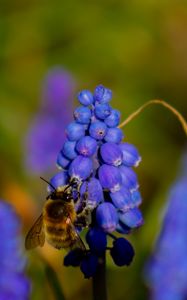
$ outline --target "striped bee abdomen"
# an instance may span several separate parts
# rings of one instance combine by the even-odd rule
[[[65,227],[58,224],[58,226],[46,225],[45,229],[46,233],[46,238],[48,242],[49,243],[54,247],[58,249],[65,248],[71,248],[72,246],[75,242],[77,238],[77,233],[72,230],[72,226],[70,225],[69,225]]]

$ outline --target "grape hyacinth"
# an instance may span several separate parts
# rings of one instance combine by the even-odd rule
[[[96,88],[93,94],[87,90],[81,91],[78,95],[79,107],[74,110],[74,120],[66,127],[66,140],[57,158],[57,165],[62,170],[51,179],[51,182],[54,186],[59,188],[73,179],[79,183],[80,200],[74,203],[77,213],[83,211],[85,208],[84,194],[87,193],[86,207],[87,211],[91,210],[91,222],[86,237],[86,239],[89,249],[84,253],[76,249],[68,253],[64,261],[65,266],[80,266],[80,268],[86,278],[92,277],[96,272],[99,259],[108,249],[115,264],[119,266],[129,265],[133,259],[134,251],[130,243],[123,237],[117,238],[114,234],[115,231],[122,234],[126,234],[143,224],[143,218],[139,208],[141,202],[141,198],[137,176],[133,168],[138,166],[141,158],[136,147],[126,141],[122,142],[124,135],[122,131],[118,126],[120,122],[120,112],[112,107],[110,103],[112,96],[112,91],[99,84]],[[114,239],[111,247],[107,247],[107,243],[110,238]]]
[[[20,225],[19,220],[13,209],[11,205],[7,203],[0,199],[0,225],[1,229],[0,234],[0,258],[1,256],[0,265],[0,299],[5,300],[9,299],[16,300],[20,299],[25,300],[29,299],[30,291],[30,283],[28,279],[24,273],[25,263],[26,261],[23,255],[21,247],[20,232]]]
[[[147,283],[150,288],[150,299],[155,300],[172,300],[187,299],[187,255],[186,257],[187,249],[187,155],[182,163],[184,169],[181,176],[172,187],[169,194],[161,232],[158,237],[154,251],[145,268],[144,276]]]
[[[65,139],[65,128],[70,121],[73,110],[73,99],[74,83],[70,74],[66,71],[59,67],[55,67],[49,71],[43,82],[42,94],[40,108],[39,112],[35,117],[27,134],[26,139],[26,146],[27,150],[26,163],[30,172],[41,175],[43,173],[50,172],[56,158],[56,154],[60,149]]]

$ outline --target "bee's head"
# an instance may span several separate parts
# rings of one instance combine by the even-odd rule
[[[68,193],[65,192],[63,195],[63,200],[67,202],[71,202],[73,198],[72,197],[72,192]]]
[[[67,192],[61,191],[56,190],[52,192],[47,196],[46,200],[50,199],[53,200],[61,200],[65,202],[71,202],[72,198],[72,192],[68,191],[69,192],[65,191]]]
[[[71,202],[73,198],[73,192],[76,188],[77,190],[78,183],[77,179],[73,178],[68,185],[64,188],[60,189],[55,188],[51,183],[44,179],[45,178],[40,177],[43,181],[47,182],[53,190],[47,197],[46,200],[50,199],[53,200],[61,200],[65,202]]]

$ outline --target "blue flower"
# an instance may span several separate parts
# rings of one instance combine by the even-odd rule
[[[133,169],[124,165],[120,165],[119,168],[120,173],[122,180],[122,184],[130,190],[131,192],[137,190],[139,186],[139,185],[138,181],[137,176]]]
[[[143,218],[140,210],[136,207],[129,210],[125,212],[119,212],[119,217],[120,223],[122,223],[129,227],[130,228],[136,228],[141,226],[142,224],[143,226]]]
[[[96,220],[99,227],[100,228],[105,232],[111,232],[115,231],[118,223],[118,214],[113,204],[108,202],[103,202],[97,207],[96,212]]]
[[[93,163],[91,159],[87,157],[85,157],[81,155],[79,155],[74,159],[70,165],[69,170],[69,175],[71,178],[75,178],[79,180],[77,181],[81,181],[86,179],[91,175],[93,168]]]
[[[117,144],[113,143],[105,142],[100,148],[100,153],[102,158],[104,162],[104,163],[115,166],[119,166],[122,162],[122,158],[123,156],[122,152]]]
[[[89,278],[93,276],[96,272],[98,263],[98,256],[95,254],[90,252],[86,254],[81,262],[80,267],[81,270],[84,275],[85,278]]]
[[[99,103],[107,103],[111,100],[112,96],[112,92],[111,90],[106,88],[102,85],[98,85],[95,90],[94,93],[94,99],[96,104]]]
[[[74,159],[78,154],[76,151],[75,146],[76,148],[76,142],[74,141],[67,140],[66,142],[65,140],[62,150],[62,152],[65,157],[70,160]]]
[[[86,106],[79,106],[81,107],[77,107],[74,112],[74,116],[76,121],[82,124],[88,124],[90,123],[91,115],[91,110]]]
[[[81,263],[85,255],[83,251],[81,249],[77,248],[72,251],[71,251],[65,256],[64,261],[64,265],[67,266],[71,266],[75,267],[80,266]]]
[[[115,127],[119,125],[120,119],[120,113],[119,111],[115,109],[111,109],[110,114],[109,116],[104,119],[106,120],[104,120],[106,125],[109,127]]]
[[[63,151],[60,151],[57,157],[57,159],[56,163],[58,168],[62,168],[65,169],[69,167],[71,161],[63,154]]]
[[[85,128],[82,124],[75,122],[73,122],[69,124],[66,129],[66,135],[68,140],[71,141],[77,141],[82,137],[85,135]]]
[[[95,139],[89,136],[85,136],[81,138],[80,139],[77,143],[76,145],[76,149],[78,153],[84,156],[94,156],[92,155],[96,152],[97,148],[97,143]]]
[[[129,190],[125,187],[121,187],[119,191],[111,193],[110,192],[110,197],[112,201],[112,202],[116,208],[117,209],[123,212],[129,211],[132,205],[132,195]]]
[[[94,100],[92,93],[88,90],[84,90],[80,92],[77,96],[78,99],[80,103],[81,104],[85,106],[88,106],[92,104]]]
[[[105,123],[101,121],[96,121],[92,123],[91,123],[89,127],[89,132],[90,136],[97,140],[103,140],[103,139],[105,136],[107,131],[107,127]]]
[[[186,299],[187,295],[187,173],[185,169],[181,176],[172,187],[168,196],[167,207],[166,207],[161,231],[157,240],[155,248],[145,268],[145,279],[151,290],[151,299],[168,300],[175,299],[173,300]]]
[[[99,179],[103,188],[108,190],[112,192],[116,192],[116,191],[120,190],[120,189],[122,185],[122,179],[121,174],[119,168],[105,164],[104,164],[100,166],[98,173]]]
[[[134,250],[131,244],[126,239],[122,238],[117,238],[119,239],[114,240],[112,250],[111,248],[110,253],[116,265],[121,266],[127,265],[127,266],[131,263],[135,253],[134,254]]]
[[[65,170],[61,171],[56,174],[52,177],[50,181],[51,185],[55,188],[59,188],[64,186],[64,184],[65,186],[68,180],[68,175],[67,171],[63,171]],[[50,186],[48,186],[49,191],[51,191],[52,187]]]
[[[86,236],[86,240],[90,248],[90,250],[94,253],[99,254],[105,252],[105,251],[107,244],[107,237],[106,233],[100,228],[94,227],[88,231]]]
[[[67,72],[60,68],[56,67],[49,71],[43,82],[40,108],[37,114],[34,118],[26,136],[25,145],[27,149],[26,163],[30,172],[41,175],[43,173],[49,172],[54,169],[52,167],[56,158],[56,155],[65,139],[65,128],[71,120],[73,109],[73,99],[74,83],[72,77]]]
[[[112,142],[117,144],[121,142],[124,137],[123,131],[119,128],[115,127],[111,128],[108,128],[107,132],[104,138],[105,141],[108,142]]]
[[[138,151],[135,146],[131,144],[126,142],[127,143],[121,143],[119,146],[120,150],[122,151],[123,157],[123,164],[129,167],[137,167],[139,164],[141,160],[141,158]]]
[[[0,250],[0,258],[1,256],[0,264],[0,299],[21,299],[25,300],[29,298],[30,290],[30,283],[24,272],[26,260],[22,252],[22,249],[20,233],[20,222],[11,205],[1,200],[0,201],[0,229],[1,227],[0,236],[1,245]]]
[[[97,104],[95,107],[94,113],[97,118],[100,119],[104,119],[109,116],[110,116],[110,113],[111,109],[109,105],[105,103],[106,104]]]
[[[117,127],[120,121],[120,112],[109,105],[112,97],[112,91],[99,84],[96,88],[93,94],[89,90],[84,90],[78,94],[78,99],[81,106],[75,109],[74,114],[74,120],[66,127],[66,140],[62,146],[57,158],[57,165],[62,168],[62,172],[55,175],[51,180],[51,184],[56,188],[61,188],[63,185],[76,179],[78,187],[79,200],[75,196],[75,209],[77,213],[77,217],[91,214],[91,219],[89,225],[89,229],[86,236],[87,246],[86,251],[75,249],[68,253],[64,261],[64,265],[79,266],[86,278],[92,277],[97,269],[98,260],[105,251],[109,250],[115,264],[119,266],[131,264],[134,254],[134,250],[128,241],[123,238],[117,238],[112,234],[116,231],[125,235],[143,224],[143,218],[139,209],[142,199],[138,189],[139,185],[137,176],[133,169],[137,165],[141,159],[137,149],[132,145],[126,142],[122,142],[124,135],[121,129]],[[111,247],[107,246],[109,238],[115,239]],[[79,229],[83,229],[87,223],[82,223],[82,227],[79,223]]]

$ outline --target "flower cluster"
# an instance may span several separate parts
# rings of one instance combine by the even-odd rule
[[[70,121],[73,110],[73,97],[74,83],[72,77],[65,71],[59,67],[56,67],[49,72],[44,80],[43,84],[41,104],[40,110],[33,121],[26,138],[26,146],[27,150],[26,163],[30,172],[37,174],[39,174],[50,171],[56,158],[56,154],[60,149],[62,144],[65,139],[65,135],[64,131],[66,126]]]
[[[168,200],[161,232],[157,240],[156,246],[153,254],[146,266],[145,271],[145,279],[151,289],[151,299],[157,300],[186,299],[187,297],[187,255],[186,257],[187,249],[187,167],[184,173],[171,189]],[[185,165],[187,162],[186,158]]]
[[[69,124],[66,129],[66,140],[57,158],[57,166],[63,169],[50,180],[55,188],[62,186],[73,179],[76,179],[80,184],[80,200],[75,205],[77,213],[82,211],[85,204],[84,195],[87,194],[86,209],[92,211],[92,221],[86,237],[89,248],[85,256],[78,250],[69,253],[65,258],[64,265],[79,265],[86,278],[92,276],[96,270],[98,258],[107,248],[107,237],[109,236],[114,238],[110,253],[114,261],[118,266],[129,265],[134,255],[134,251],[130,243],[124,238],[115,238],[113,234],[114,230],[125,235],[133,229],[143,225],[143,220],[142,215],[138,207],[142,203],[137,176],[133,168],[137,166],[141,159],[137,149],[131,144],[127,142],[122,142],[124,135],[122,131],[118,126],[120,121],[120,112],[112,108],[109,103],[112,97],[112,91],[99,84],[96,88],[93,94],[88,90],[81,91],[78,95],[78,100],[81,105],[74,110],[74,121]]]
[[[11,299],[29,299],[30,289],[30,284],[28,280],[24,274],[25,260],[21,249],[20,230],[20,226],[19,221],[17,216],[10,205],[0,199],[0,229],[1,227],[0,236],[0,258],[1,256],[0,265],[0,299],[4,300]]]

